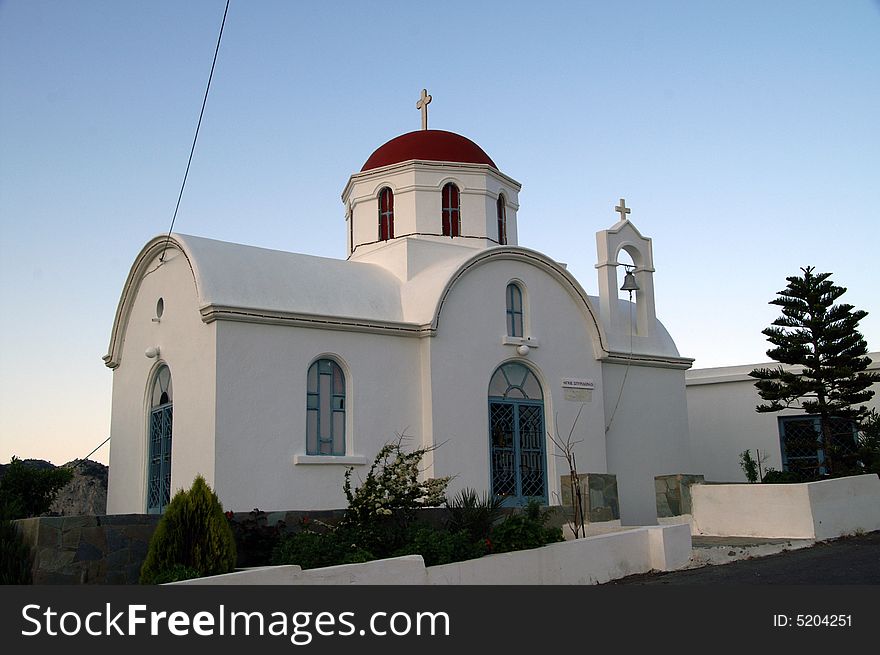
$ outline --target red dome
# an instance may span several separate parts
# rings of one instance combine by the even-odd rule
[[[389,141],[375,150],[360,170],[367,171],[384,166],[414,159],[419,160],[464,163],[485,164],[497,169],[496,165],[480,147],[469,139],[455,133],[439,130],[420,130],[401,135]]]

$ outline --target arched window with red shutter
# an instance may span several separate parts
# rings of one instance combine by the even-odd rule
[[[394,199],[392,189],[385,187],[379,192],[379,241],[394,239]]]
[[[498,241],[499,245],[507,245],[506,206],[505,198],[503,194],[499,194],[497,202],[497,219]]]
[[[458,188],[455,184],[450,182],[443,187],[442,194],[442,232],[443,236],[456,237],[460,235],[460,193]]]

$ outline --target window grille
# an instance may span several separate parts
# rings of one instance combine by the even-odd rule
[[[532,499],[547,502],[546,465],[546,445],[544,429],[543,395],[540,384],[534,374],[524,365],[514,362],[500,366],[493,375],[489,387],[490,480],[493,494],[502,498],[504,503],[510,505],[521,505]]]
[[[149,418],[148,437],[147,513],[161,513],[170,501],[171,477],[171,457],[173,414],[173,396],[171,374],[167,366],[163,365],[157,370],[152,386]]]
[[[828,473],[826,462],[830,455],[832,463],[854,455],[857,450],[857,431],[852,420],[840,418],[830,418],[831,435],[829,444],[823,443],[820,417],[812,415],[800,416],[779,417],[779,425],[783,470],[802,472],[812,475]]]

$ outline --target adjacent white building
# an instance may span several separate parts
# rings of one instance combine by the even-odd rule
[[[805,415],[803,411],[793,409],[775,413],[756,413],[755,407],[763,402],[749,373],[756,368],[777,368],[778,362],[689,370],[686,375],[690,436],[694,470],[704,475],[707,480],[723,482],[744,482],[746,478],[740,466],[740,453],[749,449],[753,458],[767,456],[762,468],[771,467],[779,471],[819,465],[824,455],[821,445],[817,440],[818,417]],[[838,421],[835,425],[838,429],[836,436],[844,443],[853,441],[854,429],[850,422]],[[868,371],[880,372],[880,352],[873,352],[868,355],[871,360]],[[880,409],[877,394],[865,405],[870,408]],[[874,384],[874,391],[880,394],[880,385]]]
[[[342,481],[346,466],[363,473],[380,447],[400,433],[410,436],[412,444],[437,446],[427,460],[425,476],[454,476],[451,491],[466,487],[492,491],[516,504],[533,497],[558,505],[565,463],[545,433],[567,435],[580,411],[575,431],[577,461],[581,472],[617,474],[623,524],[655,523],[655,475],[702,472],[692,465],[684,379],[692,360],[681,356],[654,312],[652,244],[629,221],[622,201],[620,222],[596,234],[600,297],[590,297],[562,264],[517,242],[518,182],[504,173],[478,145],[455,133],[425,129],[400,136],[379,147],[344,187],[347,260],[336,260],[175,234],[150,240],[137,256],[122,291],[105,363],[114,371],[108,513],[160,512],[172,493],[203,474],[229,510],[344,508]],[[624,270],[617,257],[622,249],[631,255],[637,290],[632,304],[618,296]]]

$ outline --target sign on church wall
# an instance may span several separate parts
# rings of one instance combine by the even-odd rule
[[[590,402],[592,398],[592,391],[595,387],[594,381],[590,379],[570,378],[562,378],[562,385],[565,400],[569,401],[586,402]]]

